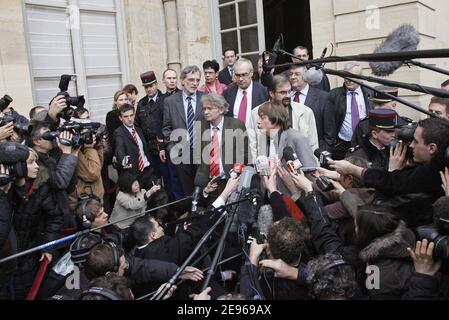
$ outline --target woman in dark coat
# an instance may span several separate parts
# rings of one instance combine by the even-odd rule
[[[28,172],[25,184],[23,187],[15,189],[14,199],[15,207],[13,221],[13,225],[16,232],[17,238],[18,251],[21,252],[37,246],[47,242],[54,241],[60,237],[59,232],[63,223],[63,218],[62,211],[57,210],[57,204],[54,194],[50,192],[49,186],[47,182],[49,177],[45,170],[40,170],[37,163],[38,155],[30,148],[30,154],[27,161],[27,166]],[[25,299],[30,289],[36,275],[40,262],[46,257],[51,263],[55,248],[51,247],[42,252],[36,252],[22,257],[18,259],[18,264],[17,271],[14,278],[15,294],[15,299]]]

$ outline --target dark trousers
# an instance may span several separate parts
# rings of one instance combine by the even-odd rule
[[[185,193],[184,192],[180,181],[177,173],[176,166],[172,163],[170,159],[167,159],[167,163],[168,171],[169,178],[171,191],[175,200],[179,200],[185,197]]]
[[[156,185],[157,179],[155,175],[154,176],[154,172],[153,167],[149,166],[144,169],[144,171],[139,174],[138,179],[141,188],[143,188],[146,190],[148,190],[152,188],[155,183]]]
[[[198,165],[194,164],[180,164],[176,166],[176,171],[179,179],[182,186],[183,191],[186,196],[192,195],[194,188],[194,182]]]

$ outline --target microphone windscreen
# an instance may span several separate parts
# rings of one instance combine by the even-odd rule
[[[257,171],[257,173],[267,176],[269,175],[269,160],[267,156],[260,156],[258,157],[257,157],[254,163]]]
[[[17,143],[9,142],[0,142],[0,164],[11,165],[21,162],[27,161],[29,155],[29,151],[28,147]]]
[[[419,34],[415,27],[409,24],[405,24],[394,30],[375,50],[374,53],[393,53],[407,51],[412,51],[416,50],[419,44],[420,40]],[[392,61],[388,62],[371,62],[370,66],[374,75],[384,77],[390,75],[402,66],[403,61]]]
[[[252,167],[250,166],[246,166],[241,175],[240,178],[238,189],[240,191],[243,189],[250,189],[251,187],[251,183],[253,176],[257,174],[256,170]]]
[[[317,68],[313,67],[310,68],[305,70],[302,76],[303,80],[310,85],[314,86],[320,84],[323,79],[324,76],[322,70],[318,70]]]
[[[262,235],[266,238],[273,222],[273,210],[271,206],[272,205],[263,205],[260,209],[258,214],[257,223],[260,234]]]

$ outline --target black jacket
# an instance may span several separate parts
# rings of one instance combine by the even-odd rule
[[[31,195],[25,195],[21,192],[17,190],[14,198],[15,206],[13,222],[18,241],[18,247],[19,251],[27,250],[38,245],[58,239],[60,236],[59,232],[62,226],[63,220],[63,216],[62,211],[58,209],[55,195],[52,191],[47,183],[33,191]],[[55,250],[51,247],[44,250],[51,253]]]
[[[149,147],[150,153],[154,155],[158,155],[159,151],[163,149],[163,144],[158,142],[158,139],[162,141],[163,139],[162,131],[163,115],[164,102],[165,96],[158,90],[156,102],[150,103],[148,95],[146,96],[139,101],[137,106],[136,113],[135,122],[142,130]]]
[[[317,130],[320,148],[322,148],[325,144],[325,116],[329,111],[329,93],[326,92],[311,86],[310,87],[304,104],[313,110],[314,113]]]
[[[409,281],[409,287],[408,292],[404,298],[408,300],[437,300],[439,295],[439,283],[437,278],[432,276],[427,275],[414,272],[411,277]]]
[[[252,96],[252,104],[251,109],[253,109],[260,105],[269,100],[268,90],[262,84],[253,81]],[[223,92],[223,96],[230,106],[228,111],[227,116],[234,117],[234,106],[237,94],[239,87],[236,85],[234,85],[229,87]]]
[[[389,164],[390,148],[386,147],[382,150],[380,150],[375,146],[371,143],[369,136],[364,138],[361,144],[355,147],[350,149],[347,156],[353,156],[365,159],[371,164],[370,168],[377,168],[385,170],[388,170]]]
[[[222,84],[229,85],[233,82],[232,79],[231,74],[230,76],[229,69],[226,67],[220,71],[219,74],[218,79]]]
[[[0,190],[0,251],[4,245],[8,238],[11,231],[12,225],[12,208],[9,201],[8,196],[3,190]]]
[[[436,197],[444,195],[441,186],[441,182],[440,171],[444,169],[444,160],[441,154],[436,157],[430,163],[424,164],[398,171],[390,172],[380,169],[371,168],[366,170],[363,175],[363,179],[366,186],[374,188],[378,191],[386,195],[397,195],[415,193],[425,193],[432,194]]]
[[[129,160],[132,165],[130,172],[136,174],[140,174],[138,161],[139,157],[139,148],[128,129],[122,124],[114,133],[114,139],[116,143],[115,150],[114,152],[116,157],[119,164],[121,164],[125,156],[130,156]],[[142,131],[139,127],[135,126],[134,128],[139,137],[142,142],[145,155],[149,161],[151,161],[149,148]]]
[[[345,117],[347,112],[347,90],[344,86],[342,87],[336,88],[330,91],[329,96],[329,105],[324,116],[324,138],[327,148],[333,147],[337,142],[339,133],[344,122]],[[366,114],[368,114],[370,107],[370,103],[369,99],[370,93],[366,89],[362,88],[362,90],[366,108]]]

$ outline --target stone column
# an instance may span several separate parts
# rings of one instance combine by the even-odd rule
[[[176,0],[162,0],[163,4],[165,21],[166,32],[167,52],[167,67],[176,70],[180,75],[181,67],[180,50],[178,20],[177,7]]]

